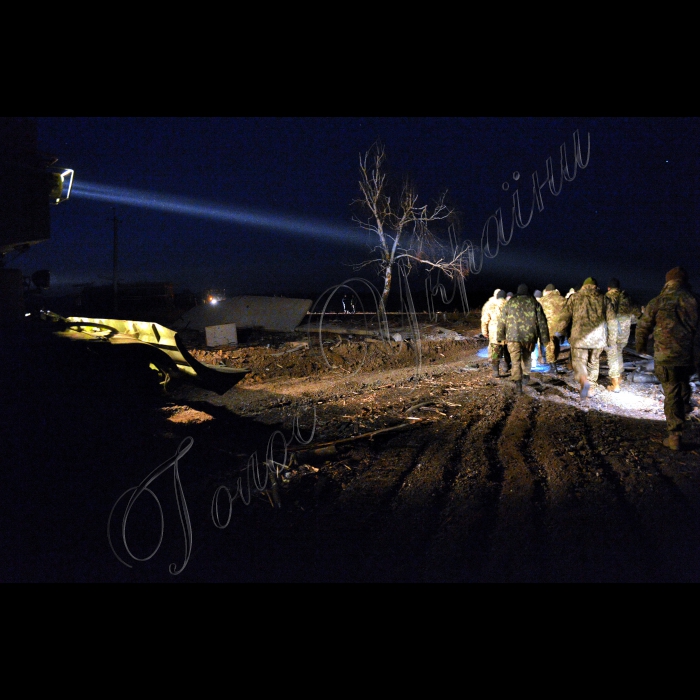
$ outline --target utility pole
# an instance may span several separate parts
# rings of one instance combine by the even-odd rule
[[[113,290],[114,312],[115,318],[118,313],[118,224],[122,222],[116,218],[116,208],[112,207],[113,215],[112,219],[113,223]]]

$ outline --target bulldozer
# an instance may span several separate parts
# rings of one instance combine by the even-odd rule
[[[73,341],[76,347],[87,349],[90,355],[104,357],[107,364],[120,363],[136,376],[141,372],[166,390],[171,379],[181,378],[219,394],[224,393],[246,376],[251,370],[204,364],[196,360],[187,350],[176,332],[156,323],[105,318],[63,317],[47,309],[34,309],[28,314],[25,305],[26,280],[21,270],[9,264],[31,247],[49,239],[51,231],[51,207],[69,201],[75,172],[71,169],[59,167],[57,157],[39,152],[36,120],[22,117],[0,117],[0,344],[5,353],[23,342],[52,344]],[[30,278],[38,288],[48,288],[50,277],[49,270],[40,270]]]

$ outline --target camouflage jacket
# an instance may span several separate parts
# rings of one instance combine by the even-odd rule
[[[569,342],[572,347],[592,349],[602,349],[617,342],[617,321],[613,307],[607,297],[599,291],[596,285],[588,284],[582,286],[580,290],[568,298],[565,305],[565,313],[571,324],[571,329],[569,335]]]
[[[481,322],[481,331],[482,335],[487,336],[491,345],[497,343],[497,335],[498,321],[501,315],[503,307],[506,302],[505,298],[499,299],[492,297],[487,300],[482,309]]]
[[[565,332],[567,324],[567,318],[564,309],[565,303],[565,299],[558,290],[552,290],[550,291],[544,291],[540,301],[546,317],[550,334]]]
[[[660,294],[647,304],[644,313],[637,324],[635,342],[637,351],[645,353],[649,336],[653,333],[654,349],[654,359],[656,364],[672,366],[700,366],[700,332],[698,332],[698,300],[688,287],[677,281],[666,282]]]
[[[623,290],[614,288],[607,291],[605,295],[613,307],[616,317],[618,325],[617,342],[627,344],[630,335],[632,323],[636,323],[637,318],[641,315],[641,310],[635,306],[627,293]]]
[[[497,336],[497,342],[510,342],[535,343],[539,338],[545,345],[549,343],[549,330],[546,317],[543,309],[539,302],[531,295],[519,295],[511,298],[504,306],[498,323]]]

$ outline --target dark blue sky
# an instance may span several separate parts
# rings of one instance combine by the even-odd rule
[[[660,291],[667,269],[684,263],[698,290],[698,160],[700,118],[586,117],[42,117],[37,118],[39,149],[58,157],[58,165],[75,170],[74,189],[70,200],[52,209],[52,240],[37,245],[14,262],[27,274],[48,267],[54,287],[87,282],[111,284],[112,274],[113,206],[119,221],[119,268],[122,281],[159,280],[198,292],[207,287],[222,287],[232,294],[312,294],[356,275],[349,265],[367,258],[369,240],[352,220],[351,202],[359,196],[359,157],[379,138],[386,146],[389,176],[414,180],[421,203],[428,203],[447,190],[447,202],[460,212],[460,236],[480,247],[483,224],[500,206],[509,227],[513,192],[518,189],[526,218],[532,202],[532,172],[545,179],[547,158],[552,157],[558,177],[560,146],[565,143],[571,169],[574,162],[573,135],[578,129],[584,154],[590,133],[590,161],[555,197],[543,188],[544,211],[535,210],[529,226],[515,229],[511,242],[466,281],[467,295],[479,298],[496,287],[515,288],[520,281],[540,290],[551,281],[564,293],[592,274],[602,286],[613,275],[643,303]],[[379,287],[379,279],[366,271],[365,275]]]

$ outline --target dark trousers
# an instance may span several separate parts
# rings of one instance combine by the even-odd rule
[[[511,358],[510,353],[506,344],[490,344],[490,358],[492,362],[499,362],[501,357],[505,360],[508,368],[512,367],[511,366]]]
[[[686,407],[690,409],[691,401],[691,391],[689,380],[693,373],[693,367],[655,365],[655,374],[661,383],[664,395],[664,410],[667,428],[670,433],[681,433],[686,415]]]
[[[560,351],[561,338],[556,334],[550,334],[550,341],[547,346],[547,360],[550,364],[555,362],[559,359]]]

